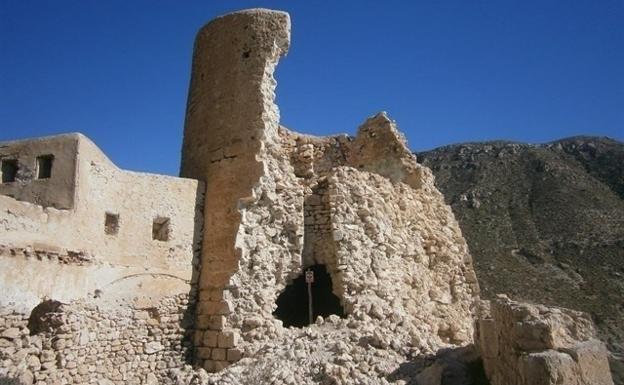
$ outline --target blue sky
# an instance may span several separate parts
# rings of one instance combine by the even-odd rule
[[[539,142],[580,134],[609,136],[624,141],[624,0],[526,1],[365,1],[232,1],[97,0],[53,1],[3,0],[0,4],[0,140],[79,131],[92,138],[121,168],[177,175],[193,41],[196,31],[212,18],[232,10],[254,7],[288,10],[292,20],[292,49],[277,68],[277,96],[284,125],[303,132],[320,135],[343,132],[353,134],[366,117],[385,109],[398,123],[415,151],[458,142],[500,139]]]

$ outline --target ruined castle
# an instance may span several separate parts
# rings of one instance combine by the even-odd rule
[[[75,134],[0,143],[1,182],[0,187],[0,380],[32,384],[140,384],[145,383],[302,384],[393,383],[441,384],[445,372],[454,368],[443,360],[408,374],[400,368],[419,357],[435,357],[439,350],[473,352],[455,360],[463,368],[481,360],[491,384],[611,384],[604,346],[593,337],[592,323],[583,313],[516,303],[502,296],[490,306],[479,300],[479,289],[470,254],[451,210],[434,184],[432,172],[417,163],[395,123],[383,112],[365,120],[355,136],[315,137],[294,132],[281,126],[275,95],[274,69],[290,45],[290,18],[285,12],[251,9],[216,18],[199,31],[195,44],[183,142],[180,178],[119,170],[86,136]],[[313,282],[306,282],[305,272],[313,273]]]

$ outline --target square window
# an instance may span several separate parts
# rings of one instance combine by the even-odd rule
[[[152,238],[155,240],[164,241],[168,241],[169,239],[170,228],[169,226],[170,222],[169,218],[163,217],[156,217],[153,222],[152,233]]]
[[[18,168],[18,163],[17,159],[1,159],[1,179],[2,183],[7,183],[14,182],[16,179]]]
[[[53,155],[45,155],[37,157],[37,179],[46,179],[51,177],[52,172],[52,168],[54,157]]]
[[[119,216],[118,214],[108,213],[108,211],[105,215],[105,233],[108,235],[114,235],[118,234],[119,230]]]

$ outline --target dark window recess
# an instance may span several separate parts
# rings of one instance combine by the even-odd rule
[[[46,179],[51,177],[52,173],[52,168],[54,159],[54,155],[45,155],[37,157],[37,179]]]
[[[18,163],[16,159],[2,159],[1,162],[1,179],[2,183],[7,183],[14,182],[16,179],[18,168]]]
[[[105,233],[108,235],[114,235],[118,234],[119,230],[119,216],[118,214],[106,213],[105,216]]]
[[[305,272],[288,285],[276,300],[277,308],[273,313],[274,316],[282,321],[285,327],[295,326],[296,327],[302,327],[309,324],[307,283],[305,281]],[[344,311],[337,296],[333,294],[331,277],[327,271],[325,265],[317,264],[309,267],[314,273],[314,281],[311,285],[313,312],[313,322],[318,315],[325,317],[334,314],[344,318]]]
[[[163,217],[156,217],[153,222],[152,233],[152,239],[162,241],[168,241],[169,239],[170,228],[169,226],[170,222],[169,218]]]

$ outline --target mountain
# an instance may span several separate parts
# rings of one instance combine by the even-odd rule
[[[499,141],[451,145],[416,154],[419,162],[431,168],[436,178],[436,184],[455,213],[471,251],[484,298],[491,298],[497,293],[506,293],[517,299],[571,308],[589,313],[597,325],[600,337],[606,342],[613,356],[612,370],[622,373],[624,353],[624,143],[605,137],[573,137],[538,145]]]

